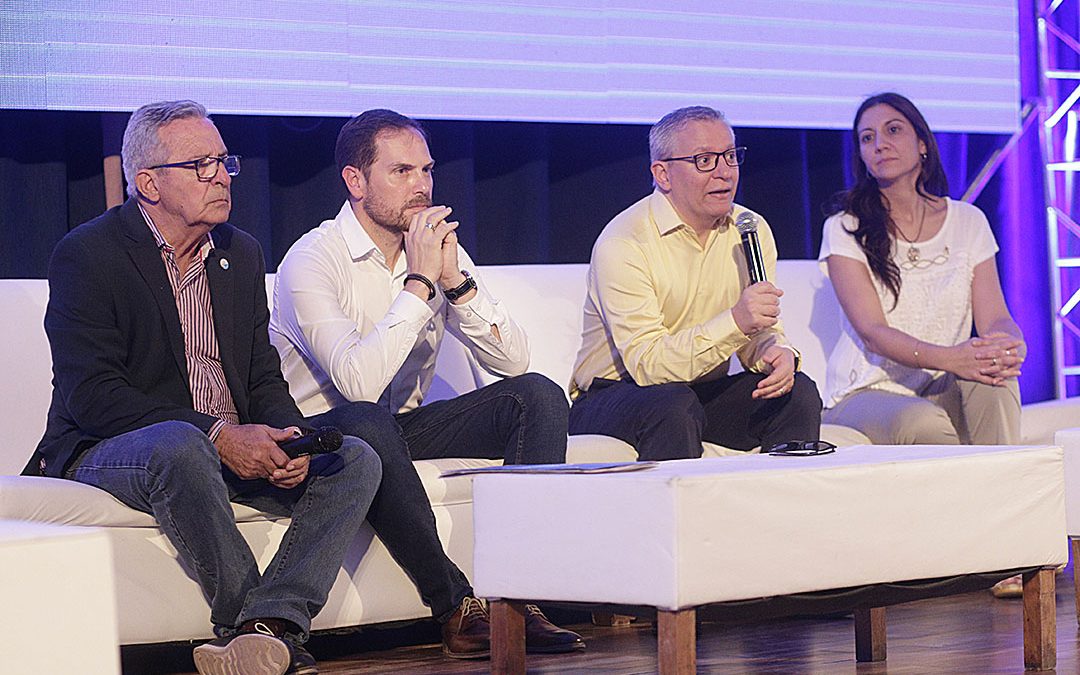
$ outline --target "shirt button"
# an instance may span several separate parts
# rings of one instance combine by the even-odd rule
[[[473,315],[474,314],[470,311],[469,310],[466,314],[466,316],[471,318]]]
[[[427,325],[427,329],[430,331],[434,331],[435,329],[435,323],[430,321]]]

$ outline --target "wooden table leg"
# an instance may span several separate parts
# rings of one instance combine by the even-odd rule
[[[1056,617],[1055,594],[1055,569],[1049,568],[1023,574],[1023,623],[1025,668],[1029,670],[1048,670],[1056,668]]]
[[[490,672],[499,675],[525,675],[525,663],[524,603],[500,599],[489,600],[489,610],[491,629],[491,647]]]
[[[658,648],[659,675],[694,675],[696,671],[696,608],[673,611],[657,610]]]
[[[856,648],[856,658],[858,662],[873,662],[886,660],[887,652],[885,607],[875,607],[873,608],[860,608],[854,610]]]
[[[1077,568],[1080,563],[1080,539],[1076,538],[1070,538],[1072,551],[1072,557],[1074,590],[1076,609],[1076,613],[1078,625],[1080,625],[1080,575],[1077,574]]]

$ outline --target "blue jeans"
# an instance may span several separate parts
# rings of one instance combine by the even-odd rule
[[[364,438],[380,456],[384,476],[367,518],[395,560],[413,579],[423,600],[431,607],[434,618],[446,620],[473,589],[461,570],[447,557],[438,536],[430,502],[411,460],[445,457],[464,457],[502,459],[508,464],[555,463],[565,462],[568,404],[560,387],[541,375],[527,374],[498,382],[450,400],[435,402],[396,416],[372,402],[349,403],[307,420],[309,426],[334,426],[346,434]]]
[[[264,480],[242,480],[222,465],[215,447],[201,430],[185,422],[172,421],[155,424],[100,442],[85,453],[67,473],[67,477],[105,490],[130,507],[153,515],[187,567],[198,580],[211,605],[211,619],[218,635],[229,635],[243,622],[258,618],[282,618],[298,625],[302,633],[289,637],[299,643],[306,640],[312,618],[322,608],[348,547],[363,522],[380,481],[381,469],[377,456],[364,441],[347,437],[338,452],[313,457],[305,483],[288,490],[274,487]],[[265,573],[260,574],[254,556],[236,526],[230,501],[293,519]]]

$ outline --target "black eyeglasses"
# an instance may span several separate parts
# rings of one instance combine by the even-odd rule
[[[147,169],[174,168],[193,168],[200,181],[211,181],[217,173],[219,163],[224,165],[226,173],[230,176],[236,176],[240,171],[240,155],[221,155],[219,156],[209,156],[194,160],[173,163],[161,164],[149,167]]]
[[[710,172],[716,169],[722,156],[728,167],[737,167],[745,161],[746,146],[739,146],[723,152],[705,152],[696,154],[692,156],[664,158],[658,161],[691,161],[699,172]]]
[[[767,454],[780,456],[813,456],[834,453],[837,446],[826,441],[819,440],[815,441],[790,441],[772,446],[767,452]]]

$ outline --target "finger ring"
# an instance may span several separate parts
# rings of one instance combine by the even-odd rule
[[[995,357],[991,359],[991,361],[992,365],[996,366],[997,365],[997,361],[996,357]]]
[[[435,229],[435,225],[433,223],[429,222],[425,224],[425,227],[430,230],[434,230]]]

